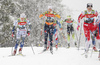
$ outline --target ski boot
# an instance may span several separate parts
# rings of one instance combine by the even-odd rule
[[[85,52],[85,58],[89,57],[88,56],[88,52],[86,50]]]
[[[68,43],[68,47],[66,48],[70,48],[70,43]]]
[[[53,50],[52,46],[50,46],[50,50],[51,54],[53,54]]]
[[[75,41],[75,45],[77,48],[77,43]]]
[[[14,50],[14,53],[13,51],[12,56],[15,56],[17,51],[18,50]]]
[[[48,51],[49,47],[49,45],[47,48]]]
[[[44,53],[47,49],[47,45],[45,43],[43,51]]]
[[[97,51],[97,50],[95,46],[94,45],[93,49],[96,53]]]
[[[43,52],[47,51],[47,46],[45,44],[43,51],[38,54],[40,54],[45,53]]]
[[[19,49],[19,54],[22,54],[22,48]]]
[[[56,50],[58,50],[58,45],[56,45]]]

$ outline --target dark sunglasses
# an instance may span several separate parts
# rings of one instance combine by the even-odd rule
[[[91,5],[87,5],[87,9],[89,7],[94,7]]]

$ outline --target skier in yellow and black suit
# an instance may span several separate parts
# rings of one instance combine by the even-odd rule
[[[68,18],[63,21],[67,23],[67,34],[68,46],[69,49],[70,45],[70,35],[72,35],[73,41],[76,47],[77,47],[77,44],[75,38],[75,32],[73,24],[75,23],[74,19],[71,18],[71,15],[69,15],[66,17]]]
[[[55,20],[54,19],[55,17],[60,18],[60,17],[56,12],[52,11],[52,6],[48,6],[48,11],[45,12],[39,16],[39,18],[43,17],[44,15],[46,19],[44,27],[44,31],[45,39],[44,48],[43,52],[46,51],[47,47],[47,42],[48,36],[49,34],[50,44],[50,51],[53,55],[53,47],[52,49],[53,43],[52,45],[53,37],[52,39],[53,35],[53,32],[54,28],[53,24]]]

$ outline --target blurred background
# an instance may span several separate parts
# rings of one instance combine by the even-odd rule
[[[76,39],[78,44],[78,40],[80,35],[80,31],[78,31],[76,30],[77,24],[77,20],[78,16],[81,12],[82,11],[86,9],[86,5],[88,2],[92,2],[95,6],[94,5],[94,9],[98,9],[100,12],[99,6],[97,6],[99,1],[99,0],[96,1],[92,0],[80,0],[82,1],[78,0],[0,0],[0,47],[10,47],[15,45],[15,41],[13,42],[11,35],[12,34],[12,30],[13,22],[19,18],[19,15],[24,12],[27,16],[28,19],[31,23],[32,24],[31,35],[27,38],[25,43],[26,43],[28,44],[24,45],[26,46],[30,45],[28,43],[32,43],[35,46],[43,46],[44,42],[44,35],[42,32],[42,36],[41,33],[41,28],[44,28],[43,26],[44,22],[42,21],[46,21],[42,18],[39,18],[39,15],[46,11],[47,11],[49,5],[52,5],[53,6],[53,10],[58,13],[61,17],[61,19],[57,19],[57,18],[55,19],[59,21],[59,22],[66,19],[67,15],[71,15],[72,17],[76,22],[76,24],[74,24],[76,35]],[[62,26],[63,30],[62,31],[58,28],[60,27],[58,25],[57,28],[59,32],[58,36],[59,40],[59,46],[63,47],[66,46],[66,42],[67,43],[64,38],[64,35],[67,41],[67,26],[66,22],[61,24],[63,25]],[[83,29],[82,32],[80,41],[81,39],[81,46],[84,46],[85,39]],[[55,41],[54,44],[55,46]],[[42,30],[43,33],[43,29]]]

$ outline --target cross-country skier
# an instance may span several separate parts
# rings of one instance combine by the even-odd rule
[[[53,47],[52,49],[53,43],[52,45],[53,38],[52,40],[53,34],[53,30],[54,28],[53,23],[55,22],[54,18],[56,17],[60,18],[60,17],[56,12],[52,11],[52,6],[48,6],[48,11],[45,12],[38,17],[40,18],[44,16],[46,17],[46,19],[44,27],[44,33],[45,37],[44,50],[42,51],[46,51],[47,49],[47,42],[48,36],[49,34],[50,44],[50,52],[53,53]]]
[[[23,48],[26,35],[28,34],[28,37],[30,35],[31,25],[30,21],[27,19],[25,14],[23,12],[21,15],[20,13],[20,18],[19,18],[14,22],[13,27],[12,34],[12,38],[15,34],[15,29],[16,31],[16,42],[14,52],[13,51],[12,55],[15,55],[17,51],[17,48],[20,42],[19,54],[22,54],[22,48]],[[22,40],[21,42],[19,41]],[[28,28],[28,29],[27,30],[27,28]]]
[[[56,19],[53,24],[54,28],[53,34],[55,38],[56,47],[55,45],[56,49],[58,49],[58,35],[57,24],[59,25],[60,30],[62,30],[60,22],[59,23]],[[48,50],[50,44],[50,40],[49,39],[47,50]]]
[[[76,47],[77,47],[77,44],[75,38],[75,31],[73,25],[75,23],[74,19],[71,18],[71,15],[69,15],[66,17],[68,18],[63,21],[67,23],[67,38],[68,42],[67,40],[68,44],[68,49],[70,46],[70,35],[72,35],[73,41]]]
[[[98,57],[100,60],[100,14],[99,14],[96,20],[96,29],[94,33],[96,37],[97,41],[98,39],[99,47],[99,53]]]
[[[81,21],[82,18],[84,21],[83,27],[84,29],[84,33],[86,38],[85,49],[85,57],[87,57],[87,53],[89,49],[90,43],[91,45],[90,37],[90,33],[94,33],[93,32],[95,28],[94,27],[95,16],[96,18],[98,14],[98,12],[92,9],[93,5],[92,3],[87,3],[87,10],[83,11],[78,18],[78,25],[77,30],[79,30],[80,25],[79,24]],[[95,48],[95,47],[96,46],[92,47]]]

